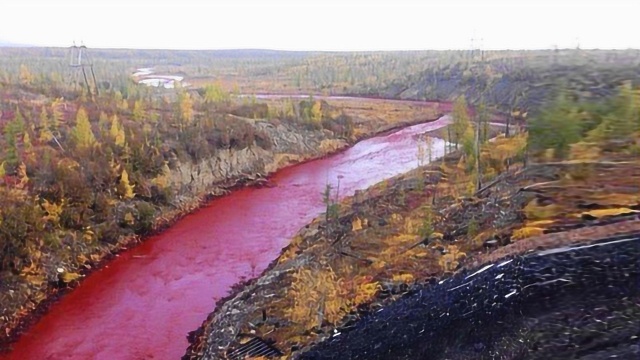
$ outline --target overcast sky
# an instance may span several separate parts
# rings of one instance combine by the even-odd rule
[[[523,49],[561,47],[574,47],[579,43],[581,48],[640,48],[639,0],[503,0],[433,0],[261,0],[201,0],[0,0],[0,41],[41,46],[69,46],[75,41],[92,47],[198,49],[260,48],[294,50],[401,50],[424,49],[470,49],[472,37],[486,49]]]

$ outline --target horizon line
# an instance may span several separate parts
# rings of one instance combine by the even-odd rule
[[[440,48],[404,49],[292,49],[260,47],[232,47],[210,48],[183,48],[125,47],[99,46],[89,46],[84,43],[81,43],[88,48],[104,50],[138,50],[161,51],[266,51],[279,52],[302,53],[354,53],[407,52],[458,51],[462,52],[469,51],[545,51],[549,50],[554,51],[572,50],[595,51],[640,51],[640,48],[628,47],[613,47],[609,48],[603,47],[551,47],[529,48],[450,48],[444,49]],[[65,49],[74,46],[20,44],[8,41],[0,40],[0,48],[58,48]]]

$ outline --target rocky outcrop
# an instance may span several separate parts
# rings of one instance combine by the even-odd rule
[[[236,180],[254,179],[266,176],[292,164],[319,157],[341,150],[350,144],[344,139],[336,138],[332,132],[324,131],[302,130],[289,125],[274,125],[269,122],[238,118],[238,121],[249,121],[258,129],[267,133],[272,143],[271,148],[266,149],[254,144],[242,149],[223,149],[216,152],[215,156],[196,163],[190,162],[180,162],[171,172],[170,179],[173,186],[181,196],[191,196],[204,193],[221,184]]]

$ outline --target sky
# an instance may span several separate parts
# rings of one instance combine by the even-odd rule
[[[467,49],[471,48],[504,49],[572,48],[576,47],[610,49],[640,48],[640,27],[636,24],[640,11],[640,1],[634,0],[413,0],[164,0],[0,0],[0,42],[41,46],[71,46],[74,41],[95,48],[196,49],[231,49],[252,48],[286,50],[316,50],[333,51],[380,50]]]

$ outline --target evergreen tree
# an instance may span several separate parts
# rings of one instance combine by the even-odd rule
[[[18,141],[18,136],[24,134],[25,128],[25,124],[20,110],[16,108],[14,119],[7,123],[4,128],[4,135],[6,144],[5,157],[6,166],[5,169],[12,173],[19,162]]]
[[[569,102],[564,93],[560,95],[551,106],[547,108],[538,116],[531,121],[529,127],[529,141],[530,151],[539,152],[549,149],[553,149],[555,158],[563,158],[568,154],[571,144],[578,142],[581,138],[581,117],[575,105]]]
[[[470,118],[467,110],[467,106],[466,101],[464,95],[456,99],[454,103],[453,110],[453,116],[452,133],[453,141],[455,145],[456,149],[458,149],[458,145],[463,139],[465,133],[470,125]]]

